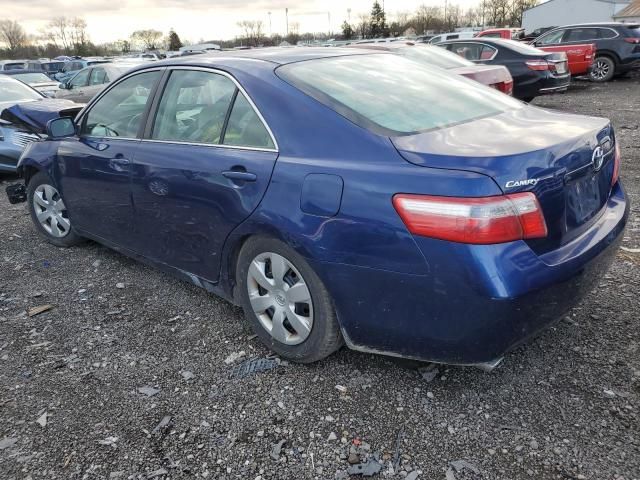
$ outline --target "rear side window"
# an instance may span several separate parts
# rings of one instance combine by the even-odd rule
[[[611,29],[598,29],[599,33],[599,37],[598,38],[606,39],[610,39],[615,38],[618,36],[617,32]],[[631,30],[633,29],[628,29]]]
[[[104,69],[102,68],[94,68],[91,73],[91,75],[89,81],[89,85],[101,85],[105,83],[106,83],[106,73]]]
[[[478,43],[455,43],[452,48],[452,52],[465,59],[471,61],[486,61],[491,60],[495,55],[498,50],[490,46]]]
[[[275,149],[273,142],[269,133],[253,108],[244,95],[239,91],[229,118],[227,127],[224,135],[223,142],[226,145],[260,148]]]
[[[70,82],[70,84],[74,87],[82,87],[87,85],[89,74],[89,69],[81,71],[74,76]]]
[[[397,55],[381,54],[369,54],[317,59],[280,66],[275,72],[283,79],[355,123],[376,133],[389,136],[411,134],[432,129],[442,128],[522,107],[522,103],[471,80]]]
[[[596,40],[600,38],[601,29],[591,28],[577,28],[568,30],[566,35],[564,41],[569,42],[576,42],[583,41]]]

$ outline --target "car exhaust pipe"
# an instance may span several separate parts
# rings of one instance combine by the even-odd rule
[[[487,373],[491,372],[502,363],[504,357],[499,357],[499,358],[492,360],[492,361],[474,364],[473,366]]]

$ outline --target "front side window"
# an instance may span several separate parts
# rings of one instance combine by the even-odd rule
[[[209,72],[185,70],[177,70],[172,72],[163,94],[155,120],[152,135],[152,139],[216,144],[220,143],[221,136],[227,113],[236,88],[234,83],[224,76]]]
[[[276,73],[286,81],[353,122],[376,133],[388,136],[411,134],[432,129],[445,127],[523,107],[522,103],[473,81],[437,68],[430,67],[398,55],[386,54],[369,54],[316,59],[287,64],[276,69]]]
[[[546,35],[536,40],[536,45],[548,45],[557,44],[561,43],[565,30],[557,30]]]
[[[83,87],[87,85],[89,74],[89,69],[81,71],[75,75],[69,83],[73,88]]]
[[[502,38],[502,37],[501,33],[497,32],[493,33],[483,34],[482,37],[493,38]]]
[[[136,138],[140,127],[147,102],[152,91],[161,74],[159,70],[134,75],[117,84],[95,103],[83,119],[81,135],[107,137]]]

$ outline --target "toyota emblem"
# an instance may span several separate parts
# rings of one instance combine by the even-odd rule
[[[602,167],[604,163],[604,152],[602,146],[598,145],[594,150],[592,156],[592,163],[594,171],[599,171]]]

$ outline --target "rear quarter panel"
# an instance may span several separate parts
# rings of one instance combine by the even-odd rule
[[[538,47],[538,49],[549,52],[563,52],[567,55],[570,73],[574,76],[587,74],[593,64],[596,48],[594,44],[581,44],[579,45],[561,45]]]

